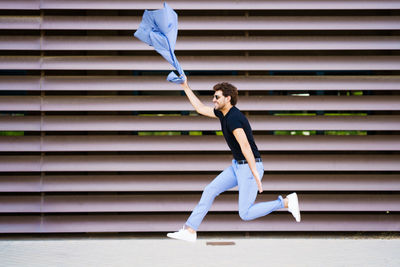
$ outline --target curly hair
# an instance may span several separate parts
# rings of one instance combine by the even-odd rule
[[[232,106],[234,106],[236,105],[238,97],[238,89],[233,85],[227,82],[222,82],[215,85],[214,84],[213,90],[215,91],[219,91],[220,89],[225,97],[230,96],[231,96],[230,104],[231,102]]]

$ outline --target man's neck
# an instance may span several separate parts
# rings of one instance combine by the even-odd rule
[[[226,106],[222,109],[221,110],[221,111],[223,114],[225,116],[233,106],[231,105],[227,106]]]

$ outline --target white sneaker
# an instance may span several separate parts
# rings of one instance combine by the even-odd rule
[[[292,193],[287,196],[288,200],[288,211],[293,215],[297,222],[300,222],[301,220],[300,211],[299,207],[298,198],[296,193]]]
[[[189,230],[183,228],[177,232],[172,233],[168,233],[167,236],[171,238],[186,241],[191,242],[195,242],[197,238],[197,234],[196,232],[194,233],[189,232]]]

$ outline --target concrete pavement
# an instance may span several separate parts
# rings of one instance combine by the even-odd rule
[[[384,266],[388,267],[400,266],[400,239],[397,235],[390,237],[341,236],[271,235],[235,236],[199,233],[198,241],[193,244],[166,238],[162,234],[135,236],[120,236],[116,235],[87,237],[71,236],[51,237],[18,237],[8,236],[0,238],[0,266],[124,266],[245,266],[330,266]],[[220,242],[235,243],[232,245],[224,245]],[[214,241],[216,245],[209,244]]]

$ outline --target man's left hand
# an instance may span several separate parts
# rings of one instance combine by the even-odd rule
[[[263,191],[262,184],[259,178],[255,177],[255,178],[257,185],[259,193],[262,193]]]

